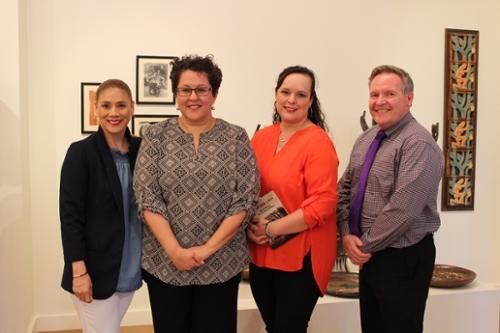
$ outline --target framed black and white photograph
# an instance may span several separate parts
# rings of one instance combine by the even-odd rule
[[[94,83],[83,82],[81,85],[81,134],[97,132],[98,128],[98,120],[95,114],[94,103],[96,97],[96,93],[98,86],[99,88],[100,83]]]
[[[137,136],[142,137],[145,132],[149,126],[156,123],[161,122],[169,118],[177,118],[179,115],[134,115],[132,121],[132,133]]]
[[[145,56],[139,55],[137,58],[136,88],[137,104],[175,104],[175,95],[172,91],[171,82],[169,78],[170,72],[170,62],[176,57]]]

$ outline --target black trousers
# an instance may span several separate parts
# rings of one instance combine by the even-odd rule
[[[310,253],[304,257],[303,266],[301,270],[294,272],[288,272],[266,268],[262,268],[251,264],[249,268],[251,290],[264,322],[268,333],[303,333],[307,332],[308,322],[320,295],[320,290],[317,285],[313,275]]]
[[[359,275],[360,308],[362,333],[423,333],[423,326],[424,312],[435,261],[436,251],[432,235],[428,235],[418,243],[412,246],[400,249],[389,248],[375,253],[369,261],[361,269]]]
[[[235,276],[225,283],[208,285],[174,286],[165,283],[143,270],[143,277],[147,285],[153,321],[154,333],[237,333],[237,304],[238,290],[241,274]]]

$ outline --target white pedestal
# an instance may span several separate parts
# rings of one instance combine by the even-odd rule
[[[499,314],[500,290],[477,280],[468,285],[460,288],[445,289],[431,288],[427,302],[424,323],[424,333],[441,333],[445,332],[462,333],[499,333]],[[340,333],[352,333],[361,332],[360,324],[358,299],[342,298],[327,295],[319,299],[311,318],[309,325],[308,333],[327,333],[331,332]],[[242,282],[239,290],[238,313],[238,333],[265,333],[264,325],[254,301],[248,283]]]

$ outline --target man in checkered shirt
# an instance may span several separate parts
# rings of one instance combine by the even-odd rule
[[[444,168],[444,155],[429,132],[417,122],[410,111],[414,95],[412,79],[407,72],[397,67],[384,65],[374,69],[369,79],[369,110],[376,124],[358,137],[351,153],[349,164],[339,182],[337,212],[338,229],[344,246],[352,263],[360,267],[359,282],[361,324],[363,333],[385,332],[404,333],[422,332],[425,306],[434,266],[436,252],[433,237],[441,224],[437,208],[438,187]],[[349,214],[368,148],[380,130],[385,130],[386,137],[380,144],[369,173],[359,218],[360,237],[353,234],[349,227]]]

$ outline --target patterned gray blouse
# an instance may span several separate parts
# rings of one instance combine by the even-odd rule
[[[254,213],[259,194],[260,180],[257,164],[248,136],[243,128],[218,119],[211,130],[200,135],[197,154],[195,150],[192,135],[183,131],[179,126],[177,118],[172,118],[149,127],[144,136],[136,163],[134,178],[134,189],[138,203],[140,219],[144,220],[143,211],[147,210],[165,217],[180,245],[184,248],[203,245],[216,231],[224,219],[246,209],[247,214],[236,236],[204,262],[203,266],[187,271],[179,271],[172,262],[148,226],[145,226],[142,249],[142,268],[163,282],[177,286],[214,284],[224,282],[241,272],[250,259],[245,229]]]

